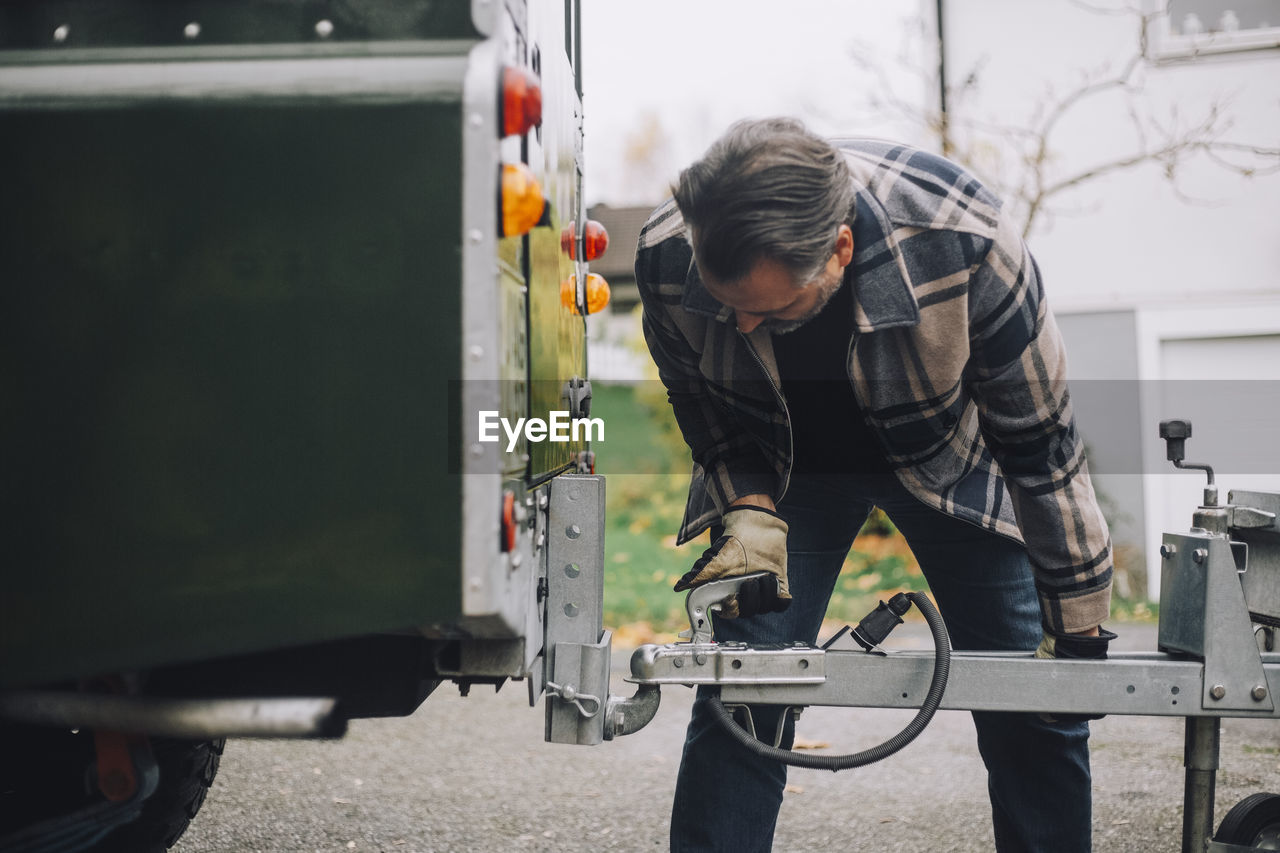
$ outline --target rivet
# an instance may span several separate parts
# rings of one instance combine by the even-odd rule
[[[1262,685],[1257,685],[1252,689],[1251,694],[1255,701],[1261,701],[1265,700],[1268,694],[1267,688]]]
[[[477,345],[471,347],[469,350],[469,356],[472,361],[479,361],[483,359],[484,355],[484,351],[483,347]]]
[[[472,112],[469,116],[469,123],[472,128],[481,128],[484,123],[484,117],[478,112]]]
[[[565,566],[564,571],[565,575],[570,578],[576,578],[580,576],[581,572],[580,566],[575,563],[570,563]]]
[[[68,39],[70,30],[69,25],[64,24],[57,27],[54,31],[53,38],[56,43],[65,43]]]
[[[581,536],[582,532],[581,528],[575,524],[566,528],[566,536],[571,539],[577,539]]]
[[[1211,698],[1215,700],[1220,700],[1224,698],[1226,693],[1226,687],[1220,684],[1216,684],[1209,691]]]
[[[678,668],[682,668],[684,664],[684,660],[680,657],[675,657],[672,662],[674,667]]]
[[[484,456],[484,449],[482,445],[478,444],[473,444],[470,448],[470,455],[474,458],[479,458]]]
[[[477,579],[473,579],[469,584],[469,588],[473,591],[477,591],[481,590],[483,585],[481,580]]]
[[[183,34],[187,40],[194,40],[198,38],[201,32],[201,27],[199,23],[194,21],[189,23],[184,27]]]
[[[567,616],[572,618],[578,616],[581,610],[577,604],[569,603],[564,606],[564,612]]]
[[[318,36],[323,39],[329,38],[334,33],[334,25],[329,19],[322,19],[315,24],[315,31]]]
[[[695,654],[695,663],[700,666],[706,664],[707,660],[707,656],[704,654]]]
[[[472,244],[480,244],[483,240],[483,232],[479,229],[471,229],[468,233],[468,238]]]

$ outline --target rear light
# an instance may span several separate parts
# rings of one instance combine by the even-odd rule
[[[609,241],[609,236],[604,226],[595,220],[588,220],[585,226],[583,242],[585,261],[593,261],[604,255],[608,247]]]
[[[502,124],[504,136],[523,135],[533,128],[540,126],[542,119],[542,94],[539,79],[526,70],[516,67],[506,67],[503,73],[502,109]]]
[[[517,528],[515,516],[515,494],[509,490],[504,492],[503,497],[501,524],[500,543],[501,550],[508,553],[514,551],[517,543]]]
[[[583,244],[585,257],[581,259],[590,262],[604,255],[608,248],[609,238],[607,231],[602,224],[594,220],[588,220],[584,228]],[[573,260],[578,260],[577,251],[576,223],[571,223],[561,232],[561,250]]]
[[[610,288],[606,280],[600,275],[592,273],[587,275],[586,282],[586,300],[587,314],[594,314],[604,309],[610,301]],[[579,313],[576,301],[576,277],[570,277],[561,283],[561,304],[575,314]]]
[[[519,236],[527,233],[541,221],[546,209],[546,201],[539,183],[530,168],[523,164],[507,164],[502,166],[501,180],[500,221],[501,233],[503,237]]]

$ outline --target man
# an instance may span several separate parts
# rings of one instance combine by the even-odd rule
[[[958,649],[1036,650],[1041,657],[1104,657],[1111,634],[1098,627],[1109,613],[1111,553],[1108,531],[1093,492],[1069,404],[1061,339],[1043,298],[1037,267],[994,196],[955,164],[908,147],[864,140],[829,143],[786,118],[737,123],[680,177],[672,200],[655,210],[640,235],[636,265],[646,339],[695,465],[680,543],[713,525],[712,545],[675,587],[679,591],[719,578],[765,568],[772,581],[744,591],[728,609],[741,617],[717,622],[717,639],[758,643],[814,641],[844,557],[872,506],[881,507],[909,541]],[[997,848],[1002,851],[1082,851],[1090,849],[1090,783],[1086,721],[1052,721],[1030,714],[974,713],[979,748],[987,768]],[[785,782],[785,767],[750,754],[717,725],[701,693],[694,707],[677,784],[671,831],[671,850],[769,850]],[[758,736],[771,741],[777,723],[756,712]]]

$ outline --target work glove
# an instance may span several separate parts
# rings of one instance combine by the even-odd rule
[[[674,586],[674,591],[681,592],[711,581],[762,571],[769,572],[771,576],[743,584],[737,595],[723,603],[720,615],[727,618],[783,611],[792,603],[787,581],[787,543],[788,525],[777,513],[759,506],[737,506],[725,512],[722,518],[723,532]]]
[[[1035,653],[1035,658],[1046,659],[1083,659],[1106,660],[1109,642],[1116,638],[1116,634],[1100,627],[1098,636],[1086,636],[1057,634],[1045,628],[1043,632],[1042,640]],[[1052,723],[1058,722],[1065,723],[1102,719],[1105,715],[1101,714],[1041,714],[1043,720]]]

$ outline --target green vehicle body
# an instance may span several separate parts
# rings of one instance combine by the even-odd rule
[[[476,412],[490,408],[513,420],[570,408],[566,387],[587,375],[584,319],[560,300],[567,279],[580,301],[586,269],[562,248],[562,233],[580,240],[582,144],[576,1],[428,0],[309,6],[295,3],[126,4],[92,1],[0,5],[0,477],[4,580],[0,603],[0,689],[70,684],[122,672],[169,696],[336,695],[349,716],[409,713],[440,679],[497,680],[532,676],[540,694],[545,623],[545,514],[538,501],[563,475],[587,468],[586,443],[478,443]],[[525,236],[499,235],[499,166],[522,161],[533,169],[549,202],[543,222]],[[519,137],[500,131],[502,68],[531,70],[543,83],[543,125]],[[514,547],[503,541],[506,496],[516,507]]]

